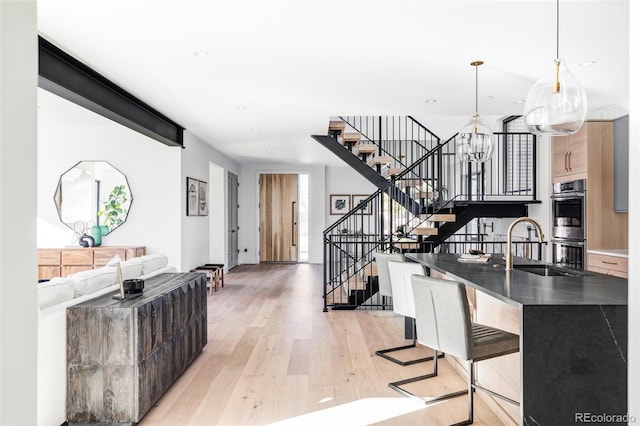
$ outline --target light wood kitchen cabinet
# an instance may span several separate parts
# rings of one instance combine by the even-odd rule
[[[553,157],[552,168],[553,182],[559,182],[582,179],[586,178],[587,172],[588,150],[587,139],[589,135],[595,136],[594,132],[598,133],[594,129],[590,132],[588,128],[589,123],[585,123],[582,129],[574,135],[559,137],[554,137],[552,143],[552,151]]]
[[[613,121],[602,121],[600,122],[587,122],[587,153],[586,228],[586,243],[587,249],[595,250],[612,249],[626,249],[628,245],[628,214],[614,211],[613,148]]]
[[[587,253],[587,269],[591,271],[623,278],[628,278],[628,258],[624,257],[603,255],[604,254]]]
[[[628,214],[614,211],[614,157],[613,121],[587,121],[579,132],[573,135],[552,138],[552,179],[553,183],[586,179],[586,243],[587,249],[623,249],[628,247]]]
[[[38,280],[46,280],[58,276],[65,276],[73,273],[96,268],[101,267],[107,264],[109,260],[118,255],[124,260],[145,255],[147,249],[143,246],[121,247],[108,247],[102,246],[87,248],[75,247],[38,249]]]

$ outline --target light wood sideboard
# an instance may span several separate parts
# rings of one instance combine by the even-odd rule
[[[199,273],[167,273],[146,279],[143,296],[125,301],[115,300],[112,293],[67,308],[67,420],[69,425],[106,424],[136,425],[202,351],[207,342],[207,286],[205,274]]]
[[[124,260],[145,255],[147,249],[143,246],[102,246],[89,248],[77,247],[53,248],[44,248],[38,249],[38,280],[44,280],[59,276],[65,276],[77,272],[101,267],[107,264],[114,256],[118,255]]]

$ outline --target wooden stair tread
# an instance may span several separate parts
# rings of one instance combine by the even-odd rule
[[[356,155],[367,154],[374,154],[377,152],[378,148],[375,144],[366,143],[368,144],[359,143],[356,147],[355,151]]]
[[[420,179],[401,179],[396,181],[396,186],[401,187],[407,188],[408,187],[419,187],[425,183]]]
[[[329,130],[333,131],[340,130],[338,131],[343,131],[345,128],[346,123],[344,121],[338,120],[333,120],[329,122]]]
[[[394,168],[388,168],[383,171],[383,176],[387,177],[396,176],[406,170],[406,168],[402,167],[396,167]]]
[[[358,290],[363,290],[366,288],[367,282],[359,273],[348,278],[343,278],[343,287],[345,291]]]
[[[419,191],[413,196],[416,198],[428,199],[435,198],[439,196],[439,193],[436,191]]]
[[[361,139],[361,134],[359,133],[343,133],[343,139],[345,143],[350,143],[359,142]]]
[[[369,159],[369,164],[372,165],[385,165],[390,163],[394,160],[389,156],[374,156]]]
[[[436,235],[438,234],[438,229],[433,227],[417,227],[410,232],[411,235],[421,235],[425,236]]]
[[[422,220],[428,220],[434,222],[455,222],[456,220],[456,215],[454,214],[438,213],[434,214],[422,214],[421,217]]]
[[[373,277],[378,275],[378,271],[377,266],[375,262],[371,262],[371,263],[365,266],[362,270],[362,274],[366,277]]]
[[[403,241],[401,242],[397,242],[395,243],[395,247],[401,249],[419,249],[420,247],[420,243],[416,241]]]

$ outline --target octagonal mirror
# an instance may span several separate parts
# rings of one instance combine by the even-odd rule
[[[113,231],[126,221],[131,205],[133,197],[125,175],[106,161],[80,161],[61,175],[54,197],[60,221],[76,232],[80,223],[84,229],[94,225],[102,226],[104,235]]]

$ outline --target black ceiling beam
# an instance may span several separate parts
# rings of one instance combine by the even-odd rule
[[[154,139],[167,145],[183,147],[183,134],[184,128],[120,87],[86,65],[71,56],[40,36],[38,36],[39,46],[39,73],[38,86],[83,107]]]

